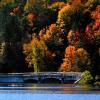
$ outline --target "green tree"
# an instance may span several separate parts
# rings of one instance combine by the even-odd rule
[[[16,71],[22,71],[22,67],[21,69],[20,67],[26,64],[25,63],[23,56],[22,49],[22,38],[23,36],[22,31],[20,25],[20,19],[19,21],[21,14],[20,16],[18,11],[17,13],[18,10],[19,12],[19,7],[17,11],[16,9],[16,12],[15,14],[13,10],[16,8],[12,8],[12,4],[8,4],[4,6],[0,9],[1,10],[0,13],[2,16],[0,16],[1,20],[0,18],[0,34],[3,39],[3,40],[5,43],[5,52],[4,50],[5,57],[5,61],[4,59],[5,64],[6,68],[5,66],[5,71],[10,71],[10,72],[16,69]]]
[[[38,41],[40,40],[36,37],[34,37],[30,43],[24,45],[24,51],[22,52],[24,52],[26,56],[26,60],[28,63],[28,67],[32,67],[34,69],[34,73],[35,72],[45,71],[46,67],[45,62],[45,52],[46,46],[44,42],[45,41]]]
[[[24,10],[25,8],[25,11],[31,9],[29,8],[33,8],[33,10],[38,12],[39,13],[43,8],[47,8],[47,1],[45,0],[27,0]]]
[[[5,62],[5,56],[4,52],[5,48],[5,44],[2,40],[2,42],[0,42],[0,71],[2,69],[3,65]]]
[[[83,85],[87,84],[91,84],[93,82],[93,78],[90,72],[86,70],[83,74],[81,79],[78,83]]]

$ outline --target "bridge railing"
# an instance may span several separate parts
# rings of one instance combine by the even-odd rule
[[[6,76],[4,75],[8,76],[12,76],[15,75],[15,76],[19,75],[20,77],[20,75],[24,76],[28,76],[41,75],[58,75],[71,76],[76,75],[77,76],[81,76],[82,74],[82,72],[29,72],[25,73],[0,73],[0,76]]]

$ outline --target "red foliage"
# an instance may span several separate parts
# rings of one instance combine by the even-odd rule
[[[97,5],[96,10],[96,11],[100,11],[100,5]]]
[[[20,7],[18,6],[14,8],[13,9],[13,13],[15,13],[15,14],[19,12],[20,11]]]
[[[96,9],[91,13],[91,15],[94,20],[94,22],[93,22],[88,25],[87,26],[85,30],[85,42],[89,43],[94,41],[96,36],[99,35],[100,35],[100,33],[98,31],[100,28],[100,5],[97,5]],[[98,33],[99,33],[99,34],[98,35]]]
[[[76,30],[75,33],[76,41],[79,41],[80,37],[80,30]]]
[[[85,32],[88,33],[92,32],[91,31],[91,27],[88,25],[86,28]]]

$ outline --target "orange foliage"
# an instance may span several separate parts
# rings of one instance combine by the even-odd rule
[[[24,52],[28,52],[32,49],[34,44],[37,44],[38,46],[39,42],[38,38],[33,38],[35,39],[31,39],[33,40],[29,43],[23,45],[23,48]]]
[[[91,14],[94,19],[100,19],[100,5],[97,5],[96,9],[94,9],[96,10],[91,13],[93,14]]]
[[[59,2],[59,7],[61,8],[65,6],[66,4],[63,2]]]
[[[72,71],[71,70],[76,64],[75,60],[76,52],[76,48],[73,46],[70,45],[66,48],[65,53],[65,58],[62,64],[61,65],[60,71],[61,70],[62,71],[66,71],[64,72],[68,71]]]
[[[33,20],[35,17],[36,16],[32,13],[29,13],[27,16],[27,18],[30,23],[34,21]]]
[[[71,64],[69,60],[70,59],[64,59],[64,61],[61,65],[60,71],[65,72],[71,71]]]
[[[40,40],[43,40],[44,38],[45,33],[46,35],[46,29],[44,28],[39,32],[39,36]]]
[[[56,28],[56,24],[51,24],[47,30],[46,32],[45,39],[47,39],[47,40],[51,38],[53,33],[55,32],[57,27]]]
[[[80,40],[80,31],[78,30],[72,31],[74,30],[70,30],[67,37],[69,44],[74,44],[78,41]]]
[[[81,0],[73,0],[72,3],[73,4],[77,4],[81,3]]]
[[[82,65],[85,69],[85,67],[90,65],[91,63],[90,59],[89,58],[88,54],[86,50],[82,48],[77,48],[77,49],[73,46],[70,45],[66,48],[65,53],[65,57],[62,64],[61,63],[60,71],[64,72],[71,71],[79,71],[84,68],[81,68]],[[86,66],[83,66],[84,65]]]
[[[65,58],[68,57],[69,57],[73,58],[75,55],[76,48],[73,46],[70,45],[66,48],[65,53]]]
[[[56,24],[51,24],[49,27],[49,32],[53,33],[51,32],[54,31],[56,27]]]
[[[71,32],[70,30],[67,37],[69,42],[70,43],[74,38],[74,33],[71,29]]]

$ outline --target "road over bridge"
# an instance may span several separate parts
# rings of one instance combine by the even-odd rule
[[[36,72],[38,73],[34,72],[31,72],[27,73],[12,73],[2,74],[4,73],[0,74],[0,83],[51,83],[55,82],[60,83],[68,83],[72,82],[73,83],[81,79],[82,73],[80,72]]]

